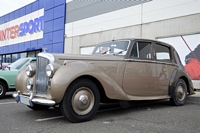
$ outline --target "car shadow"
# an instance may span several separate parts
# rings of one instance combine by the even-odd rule
[[[118,102],[116,103],[114,103],[100,104],[99,109],[96,115],[93,119],[99,119],[99,117],[102,119],[109,117],[107,116],[113,117],[117,115],[117,116],[122,115],[133,112],[133,111],[137,111],[146,110],[149,108],[166,108],[170,105],[169,101],[138,101],[136,102],[131,102],[131,106],[127,108],[122,108]],[[39,110],[35,111],[30,109],[27,111],[28,110],[24,110],[20,113],[22,114],[32,118],[32,119],[49,118],[54,117],[63,116],[59,108],[60,107],[54,108],[53,107],[47,110]],[[61,118],[60,117],[59,121],[67,123],[72,123],[66,119],[67,118],[63,118],[65,117]],[[19,112],[18,113],[19,115]]]
[[[96,115],[93,119],[94,120],[106,120],[113,117],[119,117],[125,115],[130,114],[134,112],[149,111],[166,108],[173,108],[177,106],[172,106],[169,100],[153,100],[151,101],[137,101],[131,102],[131,106],[127,108],[122,108],[118,102],[114,103],[100,104],[99,109]],[[28,109],[21,111],[23,112],[19,112],[15,115],[19,115],[19,113],[24,115],[28,115],[26,116],[29,117],[34,120],[43,118],[60,117],[59,120],[61,122],[68,123],[72,123],[65,118],[61,116],[63,116],[59,108],[60,107],[55,108],[51,107],[50,109],[46,110],[39,110],[35,111],[27,107]],[[191,104],[192,101],[190,100],[196,100],[193,98],[188,98],[185,105]]]
[[[14,98],[12,96],[13,93],[11,92],[7,92],[6,95],[1,99],[13,99],[14,101]]]
[[[101,119],[108,120],[112,118],[117,118],[127,116],[129,114],[133,115],[132,114],[134,111],[135,113],[148,111],[161,110],[167,108],[173,108],[177,106],[172,106],[169,100],[153,100],[151,101],[137,101],[131,102],[131,106],[127,108],[123,108],[117,103],[114,104],[109,107],[108,105],[101,105],[101,106],[95,118],[96,119]]]

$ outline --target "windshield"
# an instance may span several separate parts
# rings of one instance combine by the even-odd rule
[[[30,60],[26,58],[22,58],[16,61],[10,65],[8,66],[12,69],[21,69],[22,65],[23,67],[24,65],[25,64]]]
[[[93,51],[92,54],[104,55],[105,54],[121,55],[125,55],[127,51],[128,47],[130,41],[126,40],[119,40],[121,41],[116,41],[101,43],[96,46]]]

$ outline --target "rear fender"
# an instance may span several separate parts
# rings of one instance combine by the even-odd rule
[[[193,86],[191,81],[189,77],[188,78],[187,74],[181,71],[178,70],[180,69],[175,69],[172,73],[170,80],[168,92],[170,97],[172,97],[172,96],[174,92],[174,90],[179,79],[181,78],[186,82],[187,86],[187,91],[192,94],[193,94],[193,89],[189,86]]]

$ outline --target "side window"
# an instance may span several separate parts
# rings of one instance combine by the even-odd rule
[[[171,62],[170,49],[169,47],[163,45],[157,44],[155,44],[155,51],[156,59],[162,61],[167,62]]]
[[[135,58],[146,59],[151,59],[152,58],[151,51],[151,43],[147,42],[136,42],[133,47],[132,51],[131,52],[131,58]]]

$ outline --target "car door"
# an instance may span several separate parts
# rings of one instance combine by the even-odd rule
[[[155,43],[154,46],[156,63],[157,65],[158,81],[157,85],[158,89],[157,93],[159,94],[157,95],[167,95],[168,93],[169,84],[171,75],[174,69],[174,64],[172,58],[171,51],[170,47],[160,43]]]
[[[155,61],[153,61],[152,50],[152,43],[150,42],[138,41],[134,43],[131,51],[126,63],[124,75],[123,84],[123,88],[125,92],[129,95],[136,96],[153,96],[155,95],[155,91],[157,91],[157,82],[158,78],[157,74],[156,65]]]

